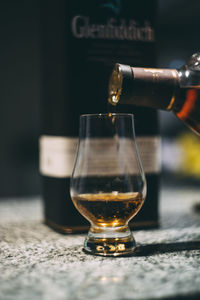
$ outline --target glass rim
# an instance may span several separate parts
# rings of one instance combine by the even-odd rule
[[[92,113],[90,114],[81,114],[80,116],[81,118],[92,117],[97,117],[95,118],[100,117],[98,118],[102,117],[102,118],[114,116],[117,117],[130,117],[134,118],[134,114],[130,113],[94,113],[94,114]]]

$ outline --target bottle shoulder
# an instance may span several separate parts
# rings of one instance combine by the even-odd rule
[[[193,54],[184,66],[179,69],[178,71],[180,82],[180,87],[193,87],[200,88],[200,52]]]

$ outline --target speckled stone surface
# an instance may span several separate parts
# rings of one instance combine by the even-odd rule
[[[5,300],[14,299],[18,300],[31,299],[41,300],[96,299],[109,300],[142,299],[174,299],[174,296],[182,296],[186,299],[200,299],[200,252],[198,248],[191,250],[187,250],[187,243],[200,242],[200,214],[194,213],[194,204],[200,201],[200,189],[185,189],[181,190],[169,189],[164,189],[161,193],[160,211],[161,217],[161,226],[160,230],[139,231],[133,232],[138,246],[165,244],[159,251],[145,255],[116,258],[107,258],[88,255],[81,251],[85,235],[60,235],[42,224],[42,202],[40,198],[1,200],[0,204],[0,299]],[[184,245],[180,252],[172,247],[171,251],[165,252],[165,245]]]

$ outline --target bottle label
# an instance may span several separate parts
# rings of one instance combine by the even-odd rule
[[[115,40],[125,41],[124,40],[130,41],[155,42],[155,34],[154,29],[149,21],[145,20],[143,24],[138,24],[135,19],[125,20],[127,19],[121,19],[120,21],[116,18],[110,18],[104,23],[91,23],[90,16],[79,15],[75,15],[72,20],[71,25],[73,36],[78,39],[94,39]]]
[[[45,176],[60,178],[70,177],[72,173],[76,157],[78,142],[78,138],[47,136],[40,136],[40,173]],[[120,172],[116,168],[116,166],[112,165],[113,160],[112,159],[113,147],[109,139],[94,139],[92,142],[92,147],[95,155],[95,159],[90,161],[89,175],[112,175]],[[137,144],[145,174],[159,173],[160,169],[160,140],[158,136],[150,136],[137,137]],[[125,150],[129,160],[133,163],[138,163],[133,161],[133,154],[130,149],[132,148],[131,143],[132,141],[128,139],[123,140],[122,152]],[[106,143],[106,147],[110,145],[108,152],[104,153],[105,145]],[[96,157],[96,153],[99,153],[99,158]],[[89,155],[91,160],[92,151]],[[99,173],[95,174],[95,169]],[[83,173],[81,173],[82,177]]]

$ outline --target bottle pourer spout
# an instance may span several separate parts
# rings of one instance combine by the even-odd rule
[[[122,86],[123,88],[123,84],[127,81],[125,80],[128,79],[132,78],[133,74],[132,75],[132,70],[130,66],[117,63],[115,65],[110,78],[108,92],[108,102],[113,105],[117,105],[119,101],[123,91]]]

